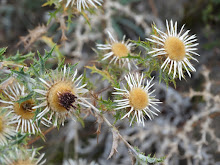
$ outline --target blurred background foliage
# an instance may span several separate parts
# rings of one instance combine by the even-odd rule
[[[119,2],[123,5],[132,4],[132,8],[136,9],[137,14],[138,13],[139,3],[144,5],[140,7],[150,11],[154,15],[158,16],[159,15],[162,20],[169,19],[175,19],[180,20],[179,24],[184,23],[190,28],[201,31],[203,30],[202,34],[208,38],[211,36],[209,35],[215,36],[215,29],[219,28],[220,18],[220,0],[197,0],[193,1],[185,0],[174,1],[172,0],[167,4],[160,0],[155,0],[153,8],[149,2],[152,1],[144,2],[144,0],[120,0]],[[9,46],[7,53],[13,52],[14,49],[19,41],[19,37],[23,36],[27,34],[28,29],[33,29],[39,25],[46,24],[48,20],[49,16],[49,12],[53,12],[53,6],[42,7],[45,1],[41,0],[1,0],[0,5],[0,47]],[[139,37],[143,40],[145,37],[144,30],[128,17],[119,13],[112,16],[112,23],[114,28],[118,34],[119,38],[122,38],[124,34],[128,34],[128,37],[133,36]],[[212,48],[219,45],[220,40],[215,38],[213,42],[209,42],[205,47],[207,49]],[[57,33],[58,27],[59,29],[59,24],[53,24],[51,28],[49,29],[48,34],[53,35],[51,34]],[[76,26],[76,22],[73,21],[68,29],[67,34],[69,36]],[[55,38],[54,36],[53,38],[55,42],[59,42],[60,30]],[[42,48],[40,43],[37,47]],[[168,6],[170,3],[170,7]]]

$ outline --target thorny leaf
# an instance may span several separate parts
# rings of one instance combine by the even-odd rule
[[[13,138],[15,138],[13,142],[12,141],[12,145],[23,143],[27,142],[23,139],[27,139],[25,138],[29,135],[27,134],[19,134],[21,133],[17,134],[18,135]]]
[[[33,58],[35,54],[31,52],[28,53],[23,55],[24,54],[20,54],[18,50],[17,53],[15,55],[7,57],[2,54],[6,51],[6,48],[2,48],[1,50],[0,48],[0,69],[3,69],[1,68],[6,67],[6,69],[8,69],[12,67],[13,69],[17,69],[22,67],[27,68],[26,65],[25,63],[24,65],[24,61],[28,59],[33,59]]]
[[[20,79],[23,83],[24,84],[26,84],[29,90],[32,91],[33,84],[37,83],[36,82],[35,79],[31,78],[30,74],[25,70],[23,69],[25,68],[21,68],[19,71],[15,70],[11,70],[14,74],[15,76],[16,74],[16,78]]]
[[[57,16],[56,16],[60,9],[59,7],[58,9],[53,12],[49,12],[50,17],[47,22],[47,25],[49,25],[54,18],[55,20]],[[46,5],[45,4],[45,6],[46,6]]]
[[[29,32],[29,34],[25,36],[20,37],[20,42],[16,45],[18,46],[23,43],[26,50],[36,41],[44,34],[46,33],[48,29],[47,27],[43,25],[41,27],[40,25],[36,27],[36,28],[32,30],[28,30]]]
[[[53,58],[52,55],[53,52],[56,46],[55,47],[54,45],[50,51],[46,51],[45,49],[45,55],[42,56],[37,50],[38,59],[39,57],[38,61],[37,59],[34,59],[34,63],[32,64],[31,65],[31,69],[32,69],[34,74],[38,77],[39,77],[39,76],[44,74],[46,70],[46,63],[49,58]]]
[[[48,45],[51,49],[54,49],[54,51],[59,61],[60,64],[64,58],[63,54],[60,52],[58,44],[57,46],[56,43],[53,42],[52,38],[45,36],[43,36],[39,39]]]
[[[8,47],[2,47],[4,48],[0,48],[0,60],[3,60],[2,55],[6,52],[7,48]]]
[[[3,69],[4,66],[6,70],[9,70],[10,67],[10,69],[19,70],[19,68],[24,68],[25,70],[29,68],[25,66],[25,63],[24,65],[18,64],[14,61],[6,61],[7,59],[5,61],[1,62],[0,63],[0,69]]]
[[[109,160],[117,151],[118,153],[117,149],[119,140],[118,131],[116,128],[112,128],[113,140],[111,151],[108,158]]]
[[[158,163],[160,163],[164,161],[165,157],[159,158],[154,157],[156,156],[151,156],[151,154],[150,154],[147,156],[144,155],[140,153],[138,156],[138,158],[136,164],[139,165],[137,164],[145,165],[147,163],[148,164],[149,163],[153,164]]]
[[[4,59],[8,61],[13,61],[13,62],[22,64],[25,60],[30,59],[32,59],[33,58],[35,54],[31,52],[28,53],[24,55],[20,54],[18,50],[17,53],[15,55],[8,57],[10,58]]]
[[[91,69],[92,73],[97,73],[101,75],[102,75],[104,80],[106,79],[107,80],[111,83],[114,84],[115,83],[112,77],[109,73],[108,71],[104,70],[100,70],[97,68],[95,67],[97,66],[85,66],[86,68]]]
[[[28,96],[22,97],[18,100],[16,102],[20,104],[26,101],[31,99],[33,95],[33,91],[31,92],[27,95]]]

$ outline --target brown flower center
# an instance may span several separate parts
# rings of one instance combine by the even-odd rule
[[[73,104],[75,102],[76,96],[74,95],[75,93],[72,87],[72,83],[67,81],[60,81],[52,86],[49,91],[47,97],[48,106],[54,111],[59,112],[65,112],[71,108],[69,107],[74,107]]]
[[[112,52],[113,52],[115,56],[119,57],[123,57],[128,56],[129,51],[125,44],[121,43],[114,43],[112,46]]]
[[[65,110],[69,110],[71,107],[75,108],[77,107],[73,106],[73,102],[74,104],[75,100],[77,97],[71,93],[71,91],[63,93],[58,93],[58,97],[60,105],[61,105],[65,108],[67,109]]]
[[[135,110],[141,110],[145,108],[149,103],[148,95],[146,91],[144,89],[140,88],[134,88],[130,91],[129,95],[129,99],[131,106],[133,106]]]
[[[178,61],[182,61],[184,59],[186,52],[184,43],[179,38],[175,37],[168,37],[165,42],[164,46],[165,50],[167,53],[168,57],[172,60]]]
[[[26,119],[32,119],[34,117],[35,113],[34,113],[35,111],[36,110],[31,108],[35,105],[34,104],[33,100],[28,100],[23,102],[21,104],[17,103],[14,103],[14,110],[16,114],[21,116],[21,118]]]

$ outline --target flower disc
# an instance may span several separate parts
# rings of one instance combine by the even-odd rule
[[[124,57],[128,55],[129,51],[125,44],[121,43],[114,43],[112,46],[112,50],[114,54],[118,57]]]
[[[166,53],[167,51],[167,55],[171,60],[182,61],[184,59],[186,52],[184,44],[179,38],[175,37],[168,37],[165,42],[164,46]]]
[[[34,104],[35,103],[31,100],[26,100],[28,101],[25,101],[20,104],[16,102],[15,102],[13,106],[14,106],[14,110],[17,115],[19,115],[24,119],[32,119],[34,117],[35,113],[34,114],[35,109],[32,109],[32,108]]]
[[[135,110],[139,110],[144,109],[147,105],[148,107],[149,102],[148,98],[148,94],[143,89],[139,88],[134,88],[130,91],[129,95],[129,99],[130,103],[134,108]]]

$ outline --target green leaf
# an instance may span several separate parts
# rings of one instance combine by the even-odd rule
[[[3,54],[6,52],[7,48],[8,47],[2,47],[4,48],[0,48],[0,60],[3,60]]]
[[[56,14],[59,13],[61,8],[59,8],[53,12],[49,12],[50,17],[47,23],[48,26],[54,17],[55,20],[56,18]],[[47,5],[51,5],[53,3],[49,4],[49,1],[48,4],[44,4]]]
[[[46,66],[45,68],[46,63],[49,58],[53,58],[52,54],[54,49],[55,49],[55,45],[49,52],[45,50],[45,54],[43,57],[37,50],[37,54],[39,58],[39,60],[35,59],[34,60],[34,64],[32,65],[31,66],[33,73],[37,76],[44,74],[46,71]]]
[[[27,54],[23,55],[18,52],[20,51],[17,51],[16,55],[12,56],[11,56],[6,60],[11,61],[13,61],[20,64],[24,62],[24,61],[28,59],[32,59],[33,58],[35,54],[31,52]]]
[[[53,56],[52,55],[52,54],[55,48],[56,48],[56,44],[55,46],[54,44],[52,48],[49,52],[45,50],[45,56],[43,57],[44,61],[45,61]]]
[[[87,77],[86,70],[85,68],[84,71],[82,80],[82,84],[87,84],[86,87],[89,91],[94,90],[95,87],[91,80]]]
[[[40,53],[39,52],[38,50],[37,53],[39,58],[39,62],[40,68],[39,66],[40,71],[39,69],[41,75],[42,74],[45,72],[45,62]]]
[[[142,47],[147,51],[149,51],[151,47],[149,42],[147,41],[141,41],[140,37],[138,41],[132,40],[131,42],[135,43],[136,45]]]
[[[159,163],[164,161],[165,157],[160,158],[156,158],[154,155],[152,158],[150,153],[148,156],[142,155],[144,154],[139,154],[138,157],[139,160],[137,160],[141,163],[145,162],[148,163],[154,164],[155,163]]]
[[[85,127],[85,123],[82,117],[78,116],[77,115],[77,119],[81,124],[84,129]]]
[[[140,59],[141,58],[140,55],[136,56],[131,56],[129,53],[128,56],[120,57],[122,58],[135,59]]]
[[[22,81],[24,85],[27,85],[27,87],[31,92],[32,90],[33,83],[34,85],[36,83],[35,79],[31,78],[29,74],[24,72],[24,68],[22,68],[18,71],[14,70],[10,70],[15,74],[17,74],[17,78],[18,78]]]
[[[115,107],[116,109],[116,105],[109,97],[108,100],[103,100],[101,96],[101,100],[100,98],[99,103],[100,106],[104,106],[105,109],[109,111],[112,111]]]
[[[31,68],[33,72],[33,73],[36,77],[40,77],[39,71],[36,67],[35,68],[33,64],[31,64]]]
[[[11,145],[22,144],[22,143],[26,143],[26,141],[25,140],[28,135],[28,134],[29,133],[23,134],[18,133],[13,139],[13,141]]]
[[[54,50],[50,53],[54,52],[56,55],[58,59],[59,63],[62,62],[63,57],[64,57],[62,53],[60,52],[59,48],[60,47],[55,44],[57,43],[54,43],[51,37],[43,36],[42,35],[41,40],[47,44],[51,49],[52,50]]]
[[[1,48],[0,51],[0,61],[9,61],[4,63],[6,64],[4,65],[12,65],[12,66],[16,64],[16,65],[19,64],[20,64],[21,67],[22,65],[22,64],[25,60],[30,59],[32,59],[33,58],[35,54],[31,52],[27,54],[23,55],[19,53],[19,51],[17,51],[17,53],[14,55],[12,55],[7,58],[4,56],[3,55],[5,52],[7,48],[5,47],[6,48]]]
[[[87,68],[91,70],[92,72],[90,73],[95,73],[99,74],[103,76],[103,80],[108,80],[111,84],[115,84],[113,77],[110,75],[108,71],[104,70],[100,70],[97,68],[95,67],[97,66],[84,66]]]
[[[122,114],[121,111],[116,111],[116,114],[114,116],[115,119],[114,124],[115,125],[117,121],[121,119],[121,116],[124,116],[120,114]]]
[[[64,66],[65,62],[65,58],[59,63],[57,68],[59,69],[57,70],[61,70]]]
[[[20,104],[26,101],[31,99],[34,93],[32,92],[34,91],[30,92],[27,96],[23,97],[22,96],[19,100],[15,101]]]
[[[77,63],[73,64],[75,65],[68,65],[68,67],[70,68],[70,72],[72,70],[74,70],[74,68],[79,64]]]
[[[25,73],[24,70],[24,68],[22,68],[18,71],[16,70],[12,70],[12,72],[18,74],[18,76],[24,80],[28,80],[30,77],[30,75]]]

